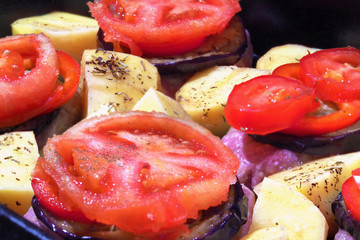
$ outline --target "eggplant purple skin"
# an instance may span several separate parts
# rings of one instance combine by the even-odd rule
[[[267,143],[277,147],[282,148],[288,149],[295,152],[304,153],[312,155],[323,156],[329,156],[339,154],[343,154],[358,151],[360,150],[360,128],[358,127],[359,123],[357,123],[351,128],[347,130],[335,132],[327,135],[304,137],[289,135],[281,133],[274,133],[266,135],[251,135],[255,140],[263,143]]]
[[[360,240],[360,222],[357,221],[352,218],[349,214],[346,208],[346,206],[341,192],[340,192],[335,200],[333,201],[331,206],[333,214],[335,215],[336,220],[339,225],[340,228],[346,231],[356,240]]]
[[[234,17],[235,21],[241,22],[237,26],[237,36],[234,37],[241,43],[234,48],[228,51],[217,52],[215,51],[209,55],[209,52],[203,53],[199,53],[194,50],[193,58],[185,55],[179,55],[168,57],[157,58],[157,61],[153,61],[154,58],[147,58],[152,64],[156,66],[160,74],[179,74],[193,73],[197,71],[217,65],[233,65],[237,63],[244,56],[245,52],[249,45],[245,29],[242,23],[242,18],[238,14]],[[99,47],[105,50],[113,50],[113,44],[104,41],[104,33],[102,29],[99,29],[97,36],[97,42]]]
[[[182,235],[177,239],[182,240],[194,239],[199,240],[207,240],[230,239],[237,235],[241,231],[241,227],[247,222],[247,208],[248,200],[245,195],[241,185],[238,181],[236,184],[232,185],[228,202],[224,203],[217,207],[214,207],[202,212],[201,219],[188,223],[190,233]],[[43,222],[50,230],[66,240],[83,240],[87,239],[92,240],[97,240],[99,239],[89,236],[81,236],[70,232],[56,225],[42,208],[35,196],[32,201],[32,206],[37,218]],[[204,221],[209,221],[209,226],[211,226],[211,230],[199,234],[196,228],[203,228],[199,225],[207,223]],[[214,224],[212,220],[214,215],[219,215],[220,220]],[[196,236],[192,236],[191,232],[196,232]]]

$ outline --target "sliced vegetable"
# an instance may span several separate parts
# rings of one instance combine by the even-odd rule
[[[230,126],[226,121],[224,115],[224,109],[229,95],[235,85],[248,80],[253,77],[269,73],[268,72],[251,68],[240,68],[233,66],[217,66],[195,73],[178,91],[175,96],[177,100],[194,121],[209,129],[214,134],[218,136],[224,136],[230,127]]]
[[[175,0],[151,1],[147,0],[133,1],[95,0],[94,3],[90,2],[88,3],[92,16],[98,21],[100,28],[104,30],[105,34],[105,41],[123,45],[130,48],[131,52],[136,55],[170,55],[178,54],[190,51],[200,46],[207,36],[222,32],[232,17],[241,10],[239,3],[235,0],[199,1],[179,2]]]
[[[341,231],[346,231],[346,233],[344,232],[344,237],[350,235],[351,239],[359,239],[360,237],[360,222],[355,220],[350,214],[346,206],[342,193],[339,193],[335,200],[332,203],[332,211],[336,218],[336,220],[339,226]],[[348,238],[343,238],[346,239]]]
[[[359,81],[360,75],[360,50],[350,47],[345,48],[339,48],[322,50],[304,57],[300,61],[300,77],[303,82],[309,86],[315,87],[320,98],[325,101],[350,101],[359,100],[360,92],[360,85]]]
[[[56,51],[50,39],[43,34],[31,34],[27,35],[21,35],[11,36],[0,39],[0,50],[4,53],[11,53],[11,61],[9,61],[8,54],[3,55],[0,67],[12,69],[15,65],[16,72],[7,70],[3,71],[4,78],[0,82],[0,86],[3,91],[0,98],[0,128],[5,127],[14,126],[24,122],[38,115],[50,112],[61,106],[73,96],[76,91],[79,81],[80,71],[80,67],[71,57],[64,53]],[[58,81],[59,71],[64,77],[64,82]],[[26,73],[22,69],[27,70]]]
[[[352,152],[360,151],[360,145],[358,144],[360,140],[360,121],[350,126],[337,131],[322,135],[318,136],[298,136],[286,134],[278,132],[266,135],[251,135],[255,140],[261,142],[270,144],[277,147],[282,148],[288,149],[295,152],[304,153],[317,156],[326,156],[349,153]]]
[[[331,211],[331,204],[341,190],[341,187],[346,179],[350,177],[352,171],[360,166],[359,152],[333,156],[312,161],[272,175],[268,177],[273,180],[282,182],[294,190],[301,192],[317,206],[325,217],[327,222],[329,225],[329,237],[334,236],[338,229],[338,226],[335,221],[335,217]],[[260,184],[254,188],[254,191],[258,193],[261,185]]]
[[[247,207],[246,208],[248,200],[245,196],[239,183],[236,183],[230,187],[229,196],[228,200],[217,207],[213,207],[206,210],[201,211],[199,219],[189,221],[185,224],[189,227],[189,232],[186,232],[177,238],[186,240],[197,239],[209,240],[216,239],[230,239],[239,233],[242,226],[246,221]],[[43,222],[49,229],[66,239],[115,239],[113,238],[126,240],[137,239],[135,235],[113,227],[115,226],[93,223],[84,223],[64,220],[46,210],[40,205],[38,200],[34,197],[32,204],[35,213],[39,220]]]
[[[346,207],[351,217],[357,221],[360,222],[360,191],[359,182],[360,172],[360,168],[359,168],[352,171],[352,176],[350,177],[343,183],[342,188],[342,193]]]
[[[288,63],[286,64],[280,65],[280,66],[273,70],[272,74],[275,75],[281,76],[298,80],[300,80],[300,64],[298,63]]]
[[[326,240],[327,238],[328,225],[324,216],[314,204],[302,194],[294,189],[290,188],[283,183],[268,178],[264,178],[255,204],[252,222],[249,233],[251,234],[257,230],[270,227],[274,227],[279,225],[285,227],[288,239],[319,240],[321,239]]]
[[[337,108],[334,112],[324,115],[314,115],[310,113],[302,118],[293,125],[286,129],[281,131],[284,133],[299,136],[317,136],[333,132],[347,127],[357,122],[360,118],[360,101],[354,101],[350,102],[340,102],[334,103]]]
[[[272,72],[276,68],[284,64],[291,63],[298,63],[302,57],[319,50],[321,50],[317,48],[313,48],[302,45],[296,44],[286,44],[271,48],[270,50],[260,57],[256,63],[256,68],[264,70],[268,70]]]
[[[19,131],[17,132],[7,133],[0,135],[0,203],[3,204],[17,213],[17,214],[24,215],[31,205],[31,199],[34,193],[31,186],[30,175],[36,163],[39,153],[37,144],[35,138],[34,133],[30,131]]]
[[[225,109],[225,116],[230,125],[247,133],[263,135],[282,130],[288,128],[294,124],[308,112],[317,108],[319,104],[316,100],[314,89],[308,87],[296,80],[274,75],[266,75],[257,77],[235,86],[229,96]]]
[[[190,121],[171,117],[161,113],[133,112],[114,113],[84,120],[70,129],[64,134],[50,139],[44,149],[44,159],[39,161],[38,167],[33,176],[33,186],[36,197],[42,205],[46,195],[38,189],[47,189],[37,184],[45,182],[53,182],[47,186],[50,193],[55,193],[54,199],[63,203],[62,211],[76,212],[81,211],[89,220],[116,226],[120,229],[140,235],[156,235],[160,233],[180,233],[186,229],[185,222],[189,219],[196,219],[199,211],[218,205],[228,197],[229,185],[236,181],[235,177],[239,164],[237,157],[222,143],[219,138],[213,136],[209,131]],[[52,212],[55,207],[44,204],[47,210]]]
[[[134,106],[144,95],[148,89],[152,88],[158,90],[162,90],[160,76],[156,68],[149,62],[143,58],[128,54],[111,51],[105,51],[95,50],[85,50],[82,61],[82,72],[85,79],[84,88],[85,87],[83,116],[85,117],[117,111],[131,110]]]
[[[18,34],[28,34],[33,33],[37,34],[42,32],[50,38],[56,49],[63,51],[69,54],[79,62],[80,62],[84,49],[94,49],[97,47],[96,36],[99,27],[95,19],[71,13],[58,11],[56,11],[42,15],[23,18],[17,20],[11,24],[12,32],[13,35]]]

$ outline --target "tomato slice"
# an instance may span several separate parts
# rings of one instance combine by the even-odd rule
[[[91,222],[81,211],[74,206],[69,206],[65,207],[64,201],[60,201],[57,193],[59,189],[54,181],[50,178],[47,175],[44,171],[41,164],[44,160],[40,157],[37,162],[37,164],[32,175],[32,186],[35,192],[37,192],[37,199],[43,208],[49,210],[53,213],[60,218],[89,223]]]
[[[0,39],[0,53],[2,53],[0,60],[0,86],[3,91],[0,97],[0,128],[5,127],[18,125],[38,115],[50,112],[59,107],[69,100],[75,93],[78,86],[80,75],[80,65],[69,55],[60,51],[56,51],[50,39],[42,34],[34,34],[10,36]],[[58,82],[59,73],[63,76],[65,82]]]
[[[1,52],[0,61],[0,79],[11,82],[14,79],[16,79],[24,75],[25,71],[25,68],[23,60],[20,54],[14,51],[5,50]]]
[[[320,105],[316,100],[314,89],[306,86],[299,81],[281,76],[269,75],[263,75],[250,80],[235,86],[229,96],[225,109],[225,116],[230,125],[247,133],[263,135],[282,130],[287,128],[294,124],[308,112],[313,110]]]
[[[43,34],[33,35],[21,35],[11,36],[0,39],[0,51],[7,51],[16,52],[22,56],[36,56],[36,65],[27,74],[23,74],[18,78],[11,79],[5,78],[0,79],[0,89],[4,90],[0,96],[0,127],[13,126],[34,117],[38,112],[34,110],[41,107],[48,99],[52,94],[56,86],[56,81],[58,74],[58,60],[56,52],[49,38]],[[8,64],[14,64],[11,60]]]
[[[140,55],[143,53],[146,55],[173,55],[187,52],[199,47],[206,37],[210,35],[219,33],[223,30],[234,15],[241,10],[238,0],[181,1],[175,0],[159,0],[155,1],[151,0],[127,1],[123,0],[95,0],[94,3],[88,3],[92,15],[98,22],[100,27],[104,30],[105,36],[105,41],[110,41],[115,43],[119,42],[128,46],[133,54]]]
[[[347,127],[357,122],[360,118],[360,101],[354,101],[350,102],[340,102],[334,103],[338,109],[334,112],[329,114],[323,115],[318,115],[311,113],[308,114],[302,118],[292,126],[282,131],[284,133],[299,136],[314,136],[321,135],[333,132]]]
[[[78,208],[88,219],[106,224],[115,225],[121,229],[140,235],[154,235],[166,232],[184,231],[187,219],[197,217],[200,210],[215,206],[226,200],[230,185],[236,181],[236,173],[240,164],[235,154],[223,144],[220,139],[212,135],[209,131],[190,121],[174,118],[161,113],[127,112],[125,113],[113,113],[109,115],[84,120],[76,125],[61,136],[56,136],[50,139],[44,149],[44,161],[40,161],[40,166],[35,171],[45,172],[49,183],[44,189],[57,194],[57,199],[65,200],[64,207],[70,211]],[[33,181],[35,195],[40,198],[47,195],[36,186],[39,182]],[[67,206],[77,206],[72,208]]]
[[[349,178],[343,183],[342,188],[342,193],[346,207],[351,216],[357,221],[360,221],[360,189],[358,181],[356,181],[355,177],[360,177],[360,168],[353,171],[352,172],[352,177]]]
[[[300,77],[303,82],[309,86],[315,87],[318,93],[320,98],[326,101],[347,101],[360,100],[360,50],[350,47],[345,48],[340,48],[321,50],[303,57],[300,61]]]
[[[67,102],[73,97],[77,90],[80,78],[81,68],[77,61],[70,55],[62,51],[58,50],[57,49],[57,53],[59,61],[59,72],[62,77],[63,81],[59,82],[56,89],[55,89],[53,94],[43,106],[44,109],[46,109],[42,114],[48,113],[54,110],[63,105]]]
[[[281,76],[298,80],[300,80],[300,64],[298,63],[287,63],[289,64],[285,64],[281,65],[273,70],[272,74],[275,75]]]

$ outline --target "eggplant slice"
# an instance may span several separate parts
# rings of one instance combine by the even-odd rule
[[[352,218],[349,214],[346,208],[346,206],[341,192],[339,194],[332,204],[331,206],[332,208],[332,212],[334,213],[336,220],[339,225],[340,229],[342,229],[346,231],[356,240],[360,240],[360,222],[357,221]]]
[[[192,239],[201,240],[231,239],[240,235],[241,233],[241,227],[247,222],[247,208],[248,200],[239,182],[231,186],[230,189],[228,201],[223,203],[220,205],[200,212],[200,217],[195,220],[189,220],[187,223],[190,232],[182,235],[177,238],[179,240],[188,240]],[[75,223],[71,221],[67,221],[57,218],[40,206],[40,204],[34,196],[32,203],[32,206],[37,217],[41,221],[52,231],[56,233],[63,238],[69,240],[79,240],[90,239],[94,240],[99,239],[124,239],[128,240],[137,238],[133,234],[122,231],[113,226],[98,224],[93,224]]]
[[[216,35],[212,35],[207,38],[202,46],[191,52],[184,54],[171,56],[146,58],[146,56],[143,56],[158,68],[160,74],[166,74],[191,73],[217,65],[234,65],[242,58],[248,46],[248,42],[245,29],[241,17],[237,14],[232,19],[222,33]],[[113,44],[104,41],[104,32],[100,28],[98,34],[98,47],[107,50],[113,50]]]
[[[250,135],[257,141],[270,144],[277,147],[284,148],[297,152],[302,153],[319,156],[329,156],[339,154],[343,154],[358,151],[360,150],[360,121],[351,126],[347,128],[328,134],[319,136],[309,137],[301,137],[279,133],[274,133],[266,135]]]

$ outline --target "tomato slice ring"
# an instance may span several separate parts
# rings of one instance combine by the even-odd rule
[[[298,63],[287,63],[289,64],[285,64],[281,65],[273,70],[272,74],[275,75],[281,76],[298,80],[300,81],[300,64]]]
[[[307,85],[315,88],[320,98],[326,101],[351,101],[360,99],[360,50],[350,47],[345,48],[340,48],[321,50],[303,57],[300,61],[300,79]]]
[[[76,125],[61,136],[56,136],[48,141],[44,149],[44,161],[40,161],[42,170],[56,183],[47,187],[59,186],[59,191],[51,191],[58,193],[58,199],[65,199],[69,202],[63,207],[70,211],[81,210],[88,219],[107,224],[118,226],[120,229],[138,234],[155,234],[165,231],[184,230],[186,219],[191,218],[196,218],[199,210],[218,205],[227,198],[230,184],[236,181],[236,174],[239,164],[237,157],[216,137],[207,130],[192,122],[174,118],[158,113],[134,112],[115,113],[85,120]],[[41,198],[42,192],[37,190],[37,182],[33,181],[35,195]]]
[[[3,51],[7,50],[17,52],[23,56],[36,56],[36,63],[35,67],[31,69],[29,73],[23,75],[19,78],[15,79],[0,79],[0,89],[7,89],[3,91],[0,97],[0,127],[13,126],[29,119],[40,113],[34,110],[40,108],[48,99],[52,95],[56,85],[56,81],[58,74],[59,65],[57,55],[50,39],[43,34],[33,35],[23,35],[11,36],[0,39],[0,50]]]
[[[96,0],[88,3],[92,16],[98,21],[100,28],[105,31],[105,41],[120,42],[128,46],[133,54],[138,55],[156,55],[160,53],[168,55],[178,54],[190,51],[198,47],[207,36],[221,32],[225,28],[229,21],[235,14],[241,10],[238,0],[185,1],[180,3],[176,0],[164,0],[152,1],[148,0],[132,1]]]
[[[294,124],[308,112],[313,110],[320,105],[316,100],[314,89],[307,87],[299,81],[292,79],[274,75],[263,75],[255,78],[235,86],[229,96],[225,109],[225,116],[230,125],[247,133],[254,134],[263,135],[282,130],[287,128]]]
[[[63,82],[57,84],[57,88],[55,89],[53,94],[43,106],[44,109],[47,109],[41,114],[45,114],[50,112],[65,104],[67,102],[73,97],[77,90],[80,78],[81,70],[80,66],[76,60],[68,54],[62,51],[58,50],[57,49],[57,53],[59,61],[59,72],[63,79]]]
[[[358,183],[355,179],[356,176],[360,178],[360,169],[355,169],[352,173],[352,177],[349,178],[343,183],[342,188],[342,193],[346,207],[352,218],[356,220],[356,221],[360,221],[360,189]]]
[[[0,52],[2,52],[2,57],[0,60],[0,87],[7,90],[2,93],[0,100],[0,128],[5,127],[18,125],[38,115],[47,113],[52,111],[66,103],[75,93],[77,89],[80,77],[80,65],[69,55],[60,51],[56,51],[49,38],[42,34],[31,34],[27,35],[22,35],[12,36],[0,39]],[[59,71],[64,78],[64,82],[58,82]]]
[[[318,116],[309,114],[300,119],[297,123],[290,127],[282,131],[284,133],[299,136],[316,136],[325,134],[333,132],[344,128],[349,126],[353,124],[360,119],[360,101],[354,101],[352,102],[339,102],[335,103],[338,108],[336,112],[330,113],[332,114]]]

